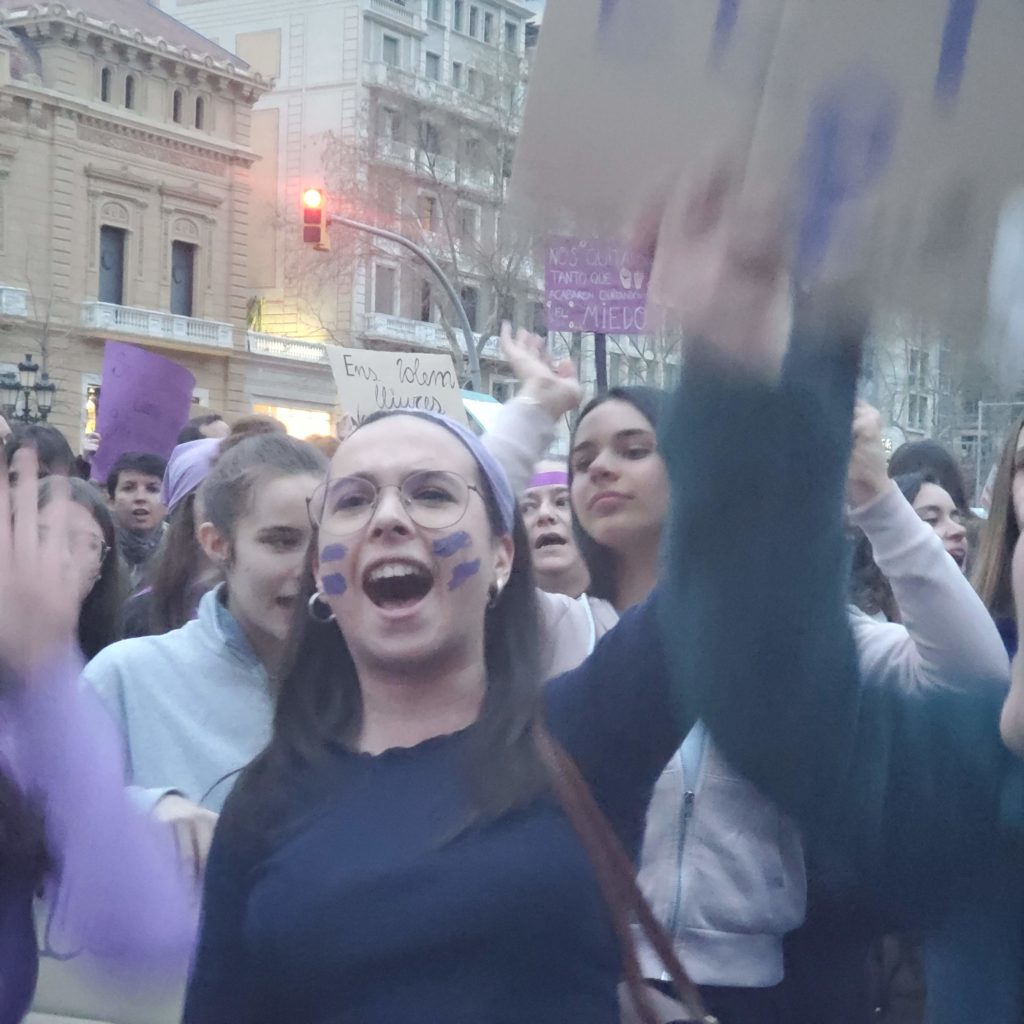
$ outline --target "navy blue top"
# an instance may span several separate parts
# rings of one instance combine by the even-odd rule
[[[252,863],[224,828],[216,833],[207,872],[202,933],[184,1017],[185,1024],[505,1024],[616,1024],[620,960],[616,941],[586,854],[551,796],[494,821],[458,832],[471,807],[467,779],[460,762],[469,730],[371,756],[337,748],[311,771],[293,796],[293,828]],[[576,759],[612,825],[635,855],[653,785],[690,726],[671,695],[652,598],[624,615],[584,665],[549,684],[544,694],[548,727]]]

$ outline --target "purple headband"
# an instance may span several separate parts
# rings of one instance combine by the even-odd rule
[[[516,500],[508,477],[502,466],[481,441],[468,427],[449,417],[425,410],[407,410],[399,414],[413,416],[433,422],[449,431],[470,451],[480,470],[487,480],[497,505],[502,525],[507,534],[512,534],[515,520]]]
[[[202,438],[176,446],[168,462],[162,484],[161,497],[169,515],[190,494],[195,491],[208,475],[220,448],[221,439],[213,438]]]
[[[569,486],[569,477],[567,471],[550,471],[548,472],[538,473],[533,476],[527,486],[528,489],[550,486]]]

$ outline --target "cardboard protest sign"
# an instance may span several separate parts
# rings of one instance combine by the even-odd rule
[[[1024,4],[1014,0],[902,0],[898,3],[856,3],[840,0],[553,0],[547,5],[513,177],[513,197],[537,230],[626,239],[663,204],[681,178],[697,174],[724,157],[737,168],[748,190],[783,187],[792,234],[797,275],[804,285],[857,271],[878,308],[967,328],[986,313],[986,286],[1001,217],[1024,186],[1024,135],[1017,126],[1024,104]]]
[[[102,442],[92,462],[91,473],[93,481],[105,482],[113,463],[126,452],[145,452],[167,458],[174,448],[178,434],[190,416],[195,378],[190,372],[168,359],[148,350],[124,343],[108,341],[105,346],[97,427]]]
[[[643,334],[648,328],[646,294],[651,268],[650,256],[624,245],[569,237],[555,237],[548,240],[546,247],[545,273],[547,324],[548,330]]]
[[[327,352],[342,406],[358,422],[374,412],[408,409],[438,412],[466,424],[467,419],[460,392],[459,381],[452,359],[449,355],[378,351],[327,345]]]

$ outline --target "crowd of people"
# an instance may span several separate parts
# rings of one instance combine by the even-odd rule
[[[128,452],[99,486],[82,478],[86,463],[52,427],[18,425],[6,440],[0,499],[0,1021],[19,1021],[30,1005],[38,964],[33,899],[44,894],[47,935],[120,973],[188,974],[185,1024],[642,1021],[717,1019],[723,1024],[867,1024],[868,1020],[1019,1024],[1024,1016],[1024,764],[1024,672],[1015,658],[1024,575],[1024,419],[1009,434],[986,523],[975,523],[955,459],[934,442],[912,442],[887,459],[878,412],[855,399],[862,322],[837,301],[802,299],[779,338],[779,296],[789,291],[782,250],[723,221],[718,264],[677,393],[615,387],[584,404],[571,367],[549,363],[537,338],[502,336],[522,389],[483,438],[444,416],[413,411],[372,415],[343,439],[295,440],[267,416],[190,421],[169,459]],[[568,460],[546,459],[558,420],[574,414]]]

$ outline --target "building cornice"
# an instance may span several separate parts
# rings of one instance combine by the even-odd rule
[[[157,191],[164,200],[170,200],[178,202],[185,202],[191,206],[195,205],[204,206],[210,209],[215,209],[223,205],[223,197],[202,192],[197,184],[192,189],[178,188],[171,186],[161,185]]]
[[[88,179],[116,185],[122,187],[128,187],[146,191],[154,191],[158,186],[158,182],[132,172],[126,165],[119,169],[102,167],[89,163],[84,166],[84,174]]]
[[[4,87],[4,94],[10,99],[19,98],[32,105],[50,109],[55,116],[62,116],[76,123],[79,137],[85,141],[93,141],[120,152],[139,152],[138,147],[156,147],[165,153],[187,157],[195,169],[221,174],[227,165],[252,166],[260,157],[251,149],[218,140],[211,136],[202,136],[175,130],[168,126],[158,126],[121,113],[117,108],[82,100],[43,86],[14,81]]]
[[[70,45],[83,41],[91,41],[101,49],[105,46],[133,49],[151,60],[181,64],[193,74],[202,74],[210,80],[219,78],[239,92],[242,98],[252,103],[272,87],[273,81],[259,73],[222,59],[171,43],[159,36],[148,36],[142,32],[91,17],[86,12],[57,3],[27,5],[22,8],[0,11],[0,25],[7,27],[23,27],[35,38],[56,38]]]

